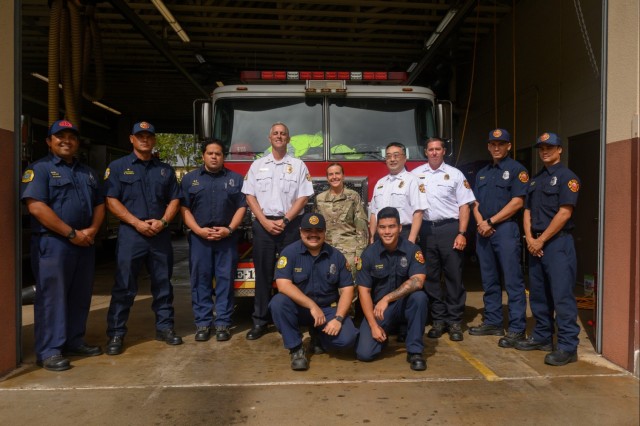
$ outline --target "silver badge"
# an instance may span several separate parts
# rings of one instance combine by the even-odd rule
[[[337,270],[337,266],[335,264],[331,264],[329,269],[329,273],[333,275],[334,274],[336,274]]]
[[[550,185],[553,186],[555,186],[557,182],[557,177],[555,176],[553,176],[550,181]]]
[[[408,261],[406,257],[402,257],[400,260],[400,265],[402,268],[406,268],[408,265]]]
[[[235,183],[233,179],[230,179],[228,183],[228,184],[230,187],[234,187],[235,185]]]
[[[508,180],[510,176],[509,171],[507,170],[503,173],[502,177],[504,180]]]
[[[165,177],[166,175],[166,171],[165,169],[161,169],[161,176]]]

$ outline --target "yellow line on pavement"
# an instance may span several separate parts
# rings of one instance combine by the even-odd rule
[[[476,358],[457,344],[446,339],[441,339],[446,341],[449,345],[452,348],[483,375],[487,381],[500,381],[503,379]]]

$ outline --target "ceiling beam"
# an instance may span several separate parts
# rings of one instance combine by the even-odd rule
[[[205,96],[209,97],[209,92],[202,87],[195,79],[182,65],[177,58],[128,5],[124,0],[109,0],[113,7],[119,11],[134,27],[138,29],[147,40],[183,75],[194,85],[197,90],[201,92]]]

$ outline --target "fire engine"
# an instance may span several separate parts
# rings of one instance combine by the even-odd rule
[[[384,162],[385,148],[389,142],[402,142],[407,148],[407,169],[411,170],[425,161],[423,150],[425,140],[435,135],[447,140],[451,132],[451,107],[448,101],[436,101],[434,93],[428,88],[402,85],[408,78],[405,72],[382,72],[262,71],[241,72],[241,81],[247,84],[223,86],[215,89],[210,99],[194,101],[194,117],[196,140],[215,138],[223,142],[227,154],[225,166],[243,175],[247,172],[253,160],[269,153],[270,147],[268,136],[272,123],[283,122],[289,127],[291,141],[288,148],[290,154],[304,161],[312,175],[315,193],[320,193],[327,188],[326,167],[333,162],[341,162],[345,173],[345,185],[358,192],[365,203],[370,200],[375,182],[388,173]],[[249,212],[240,228],[242,236],[239,248],[240,256],[235,283],[235,296],[253,296],[255,276],[252,260],[251,216]],[[314,199],[310,199],[307,209],[311,208]]]

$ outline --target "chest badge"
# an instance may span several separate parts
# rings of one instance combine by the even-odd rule
[[[505,170],[503,173],[502,177],[504,180],[508,180],[510,176],[510,174],[508,170]]]
[[[293,172],[293,168],[291,164],[287,165],[286,170],[287,173],[290,174]]]
[[[168,174],[167,173],[166,169],[161,169],[161,173],[160,171],[162,177],[164,177]]]
[[[445,174],[444,176],[444,180],[447,181],[451,178],[450,177],[449,174]]]
[[[400,265],[402,268],[406,268],[408,265],[408,261],[406,257],[402,257],[400,260]]]
[[[405,184],[405,183],[404,181],[400,181],[399,186],[397,187],[402,188],[403,188]]]
[[[331,275],[335,275],[337,272],[337,265],[332,263],[329,268],[329,272]]]
[[[557,183],[557,177],[555,176],[553,176],[550,181],[550,185],[553,186],[555,186]]]

